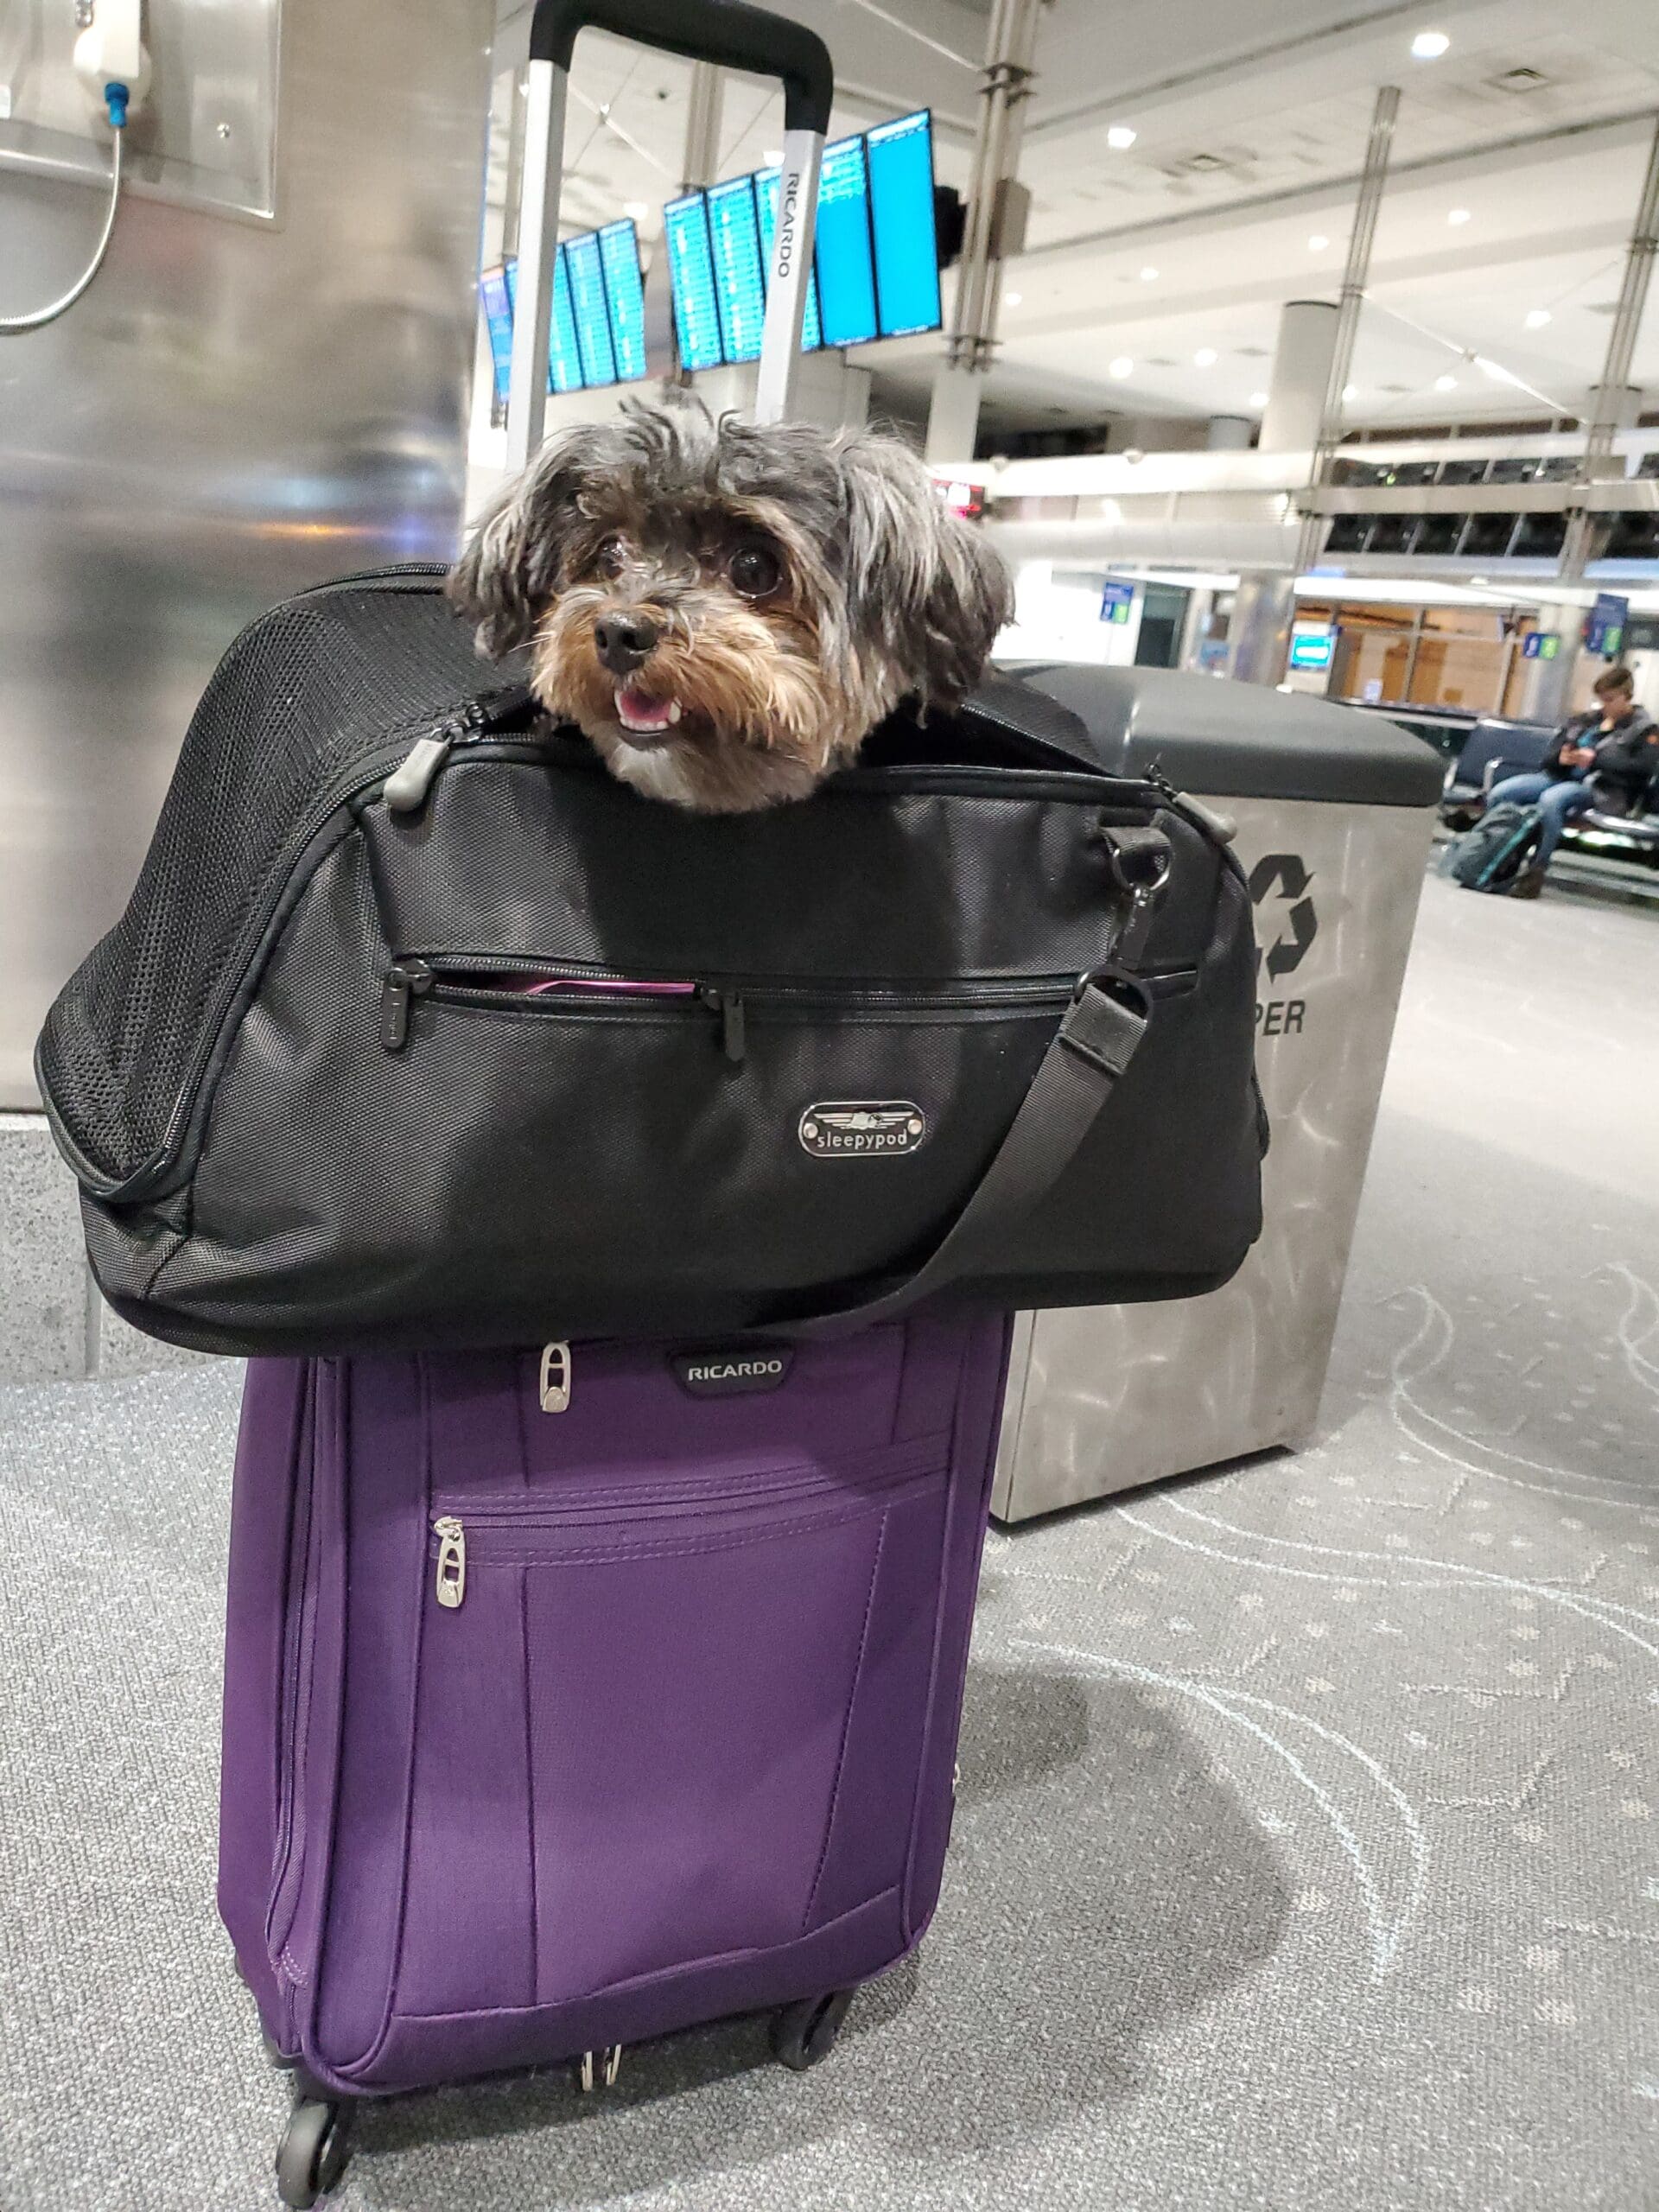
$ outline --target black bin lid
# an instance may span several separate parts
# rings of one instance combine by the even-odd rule
[[[1143,770],[1156,762],[1173,784],[1199,795],[1427,808],[1441,795],[1445,763],[1438,750],[1390,720],[1314,697],[1196,673],[1149,668],[1053,662],[1006,664],[1004,672],[1020,677],[1071,711],[1084,724],[1090,754],[1111,772]]]

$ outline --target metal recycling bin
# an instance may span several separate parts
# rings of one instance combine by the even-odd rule
[[[1018,671],[1082,717],[1095,755],[1113,771],[1159,766],[1173,784],[1231,818],[1255,906],[1258,941],[1257,1068],[1273,1133],[1264,1171],[1264,1231],[1236,1279],[1196,1300],[1020,1314],[1017,1321],[992,1509],[1012,1522],[1311,1435],[1316,1420],[1443,773],[1440,755],[1393,722],[1316,699],[1199,675],[1152,669],[1046,664]]]

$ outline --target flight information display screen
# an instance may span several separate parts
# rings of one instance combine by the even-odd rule
[[[643,286],[635,226],[628,219],[569,240],[557,249],[553,269],[553,300],[550,320],[548,391],[558,394],[646,377]],[[512,330],[517,310],[518,271],[516,260],[480,276],[480,301],[488,323],[497,393],[504,402],[510,397]]]
[[[675,323],[682,365],[691,372],[720,365],[724,359],[721,318],[715,297],[714,269],[705,195],[699,190],[666,203],[664,216]]]
[[[756,171],[753,181],[759,213],[762,257],[766,289],[770,289],[772,243],[776,230],[780,170],[774,167]],[[805,353],[818,350],[823,341],[816,276],[809,271],[804,311],[801,350]]]
[[[815,257],[823,338],[827,345],[842,347],[872,341],[879,332],[871,234],[868,175],[864,139],[858,136],[833,143],[823,149],[818,200]]]
[[[801,350],[854,346],[939,328],[942,320],[931,114],[924,110],[826,146],[822,156],[813,260],[804,306]],[[664,231],[682,363],[691,370],[754,360],[761,349],[780,188],[779,168],[770,167],[677,197],[664,207]]]
[[[512,312],[505,267],[482,271],[480,281],[480,300],[486,323],[492,354],[496,398],[505,403],[510,394],[512,333]]]
[[[726,361],[734,363],[755,359],[760,353],[765,313],[765,291],[759,222],[753,179],[744,176],[708,188],[706,197],[716,293]]]
[[[569,274],[564,251],[562,247],[556,257],[550,335],[549,391],[562,393],[582,390],[584,382]]]
[[[560,250],[567,269],[574,312],[579,357],[584,382],[589,388],[613,385],[618,378],[611,333],[611,321],[597,233],[590,232],[569,240]]]
[[[602,272],[609,305],[611,337],[618,379],[626,383],[644,378],[647,373],[645,329],[645,308],[638,237],[633,221],[625,219],[603,226],[598,233]]]
[[[930,113],[925,111],[870,130],[866,135],[876,288],[881,336],[891,337],[933,330],[941,325],[941,300],[934,200],[934,177]]]

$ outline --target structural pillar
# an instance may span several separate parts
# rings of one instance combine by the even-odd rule
[[[719,67],[707,62],[694,62],[689,93],[686,133],[681,188],[683,193],[717,181],[720,162],[720,137],[723,105],[723,75]]]
[[[1310,487],[1323,486],[1341,432],[1344,392],[1348,382],[1377,219],[1385,184],[1400,98],[1399,87],[1386,85],[1378,91],[1357,202],[1313,448]],[[1242,577],[1230,634],[1229,672],[1243,680],[1279,685],[1287,667],[1296,578],[1311,565],[1324,531],[1324,518],[1310,511],[1303,514],[1289,577],[1263,572]],[[1276,438],[1290,426],[1305,427],[1306,408],[1281,410],[1274,425]],[[1306,325],[1310,346],[1316,324]]]
[[[1262,416],[1259,447],[1264,452],[1314,451],[1318,444],[1337,340],[1339,309],[1333,301],[1294,299],[1282,305],[1268,388],[1268,402]]]
[[[1226,451],[1246,450],[1249,446],[1253,425],[1249,416],[1232,415],[1219,415],[1210,418],[1207,425],[1206,448],[1211,451]]]
[[[934,371],[926,433],[925,457],[930,465],[970,461],[974,458],[983,386],[982,372],[944,361]]]
[[[989,365],[995,347],[1006,213],[1011,205],[1033,72],[1037,31],[1046,0],[994,0],[981,87],[981,109],[944,373],[935,378],[925,448],[929,461],[971,458],[978,409],[977,382]],[[956,372],[976,379],[971,405]]]
[[[1595,387],[1595,411],[1587,433],[1583,480],[1592,484],[1623,472],[1614,466],[1613,441],[1630,409],[1631,365],[1649,294],[1656,251],[1659,253],[1659,124],[1656,121],[1600,378]],[[1580,584],[1603,540],[1603,525],[1594,511],[1580,508],[1569,513],[1559,575],[1563,584]],[[1576,625],[1538,690],[1540,720],[1564,721],[1573,687],[1581,632]]]

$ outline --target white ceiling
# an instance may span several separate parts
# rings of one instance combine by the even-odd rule
[[[1547,412],[1541,401],[1491,381],[1458,353],[1484,354],[1573,413],[1598,377],[1659,97],[1659,0],[1579,0],[1569,15],[1552,0],[1440,0],[1369,6],[1359,0],[1050,0],[1020,171],[1034,194],[1028,251],[1006,268],[1001,353],[988,390],[992,420],[1014,423],[1258,411],[1282,301],[1336,296],[1376,86],[1396,82],[1403,95],[1354,369],[1351,422],[1368,426],[1471,421]],[[930,44],[878,18],[862,0],[791,0],[784,9],[822,31],[837,60],[837,130],[926,104],[935,110],[941,179],[966,183],[987,9],[959,0],[880,0]],[[590,33],[577,47],[564,211],[574,226],[611,217],[627,200],[646,205],[645,237],[680,176],[687,67]],[[779,140],[782,102],[759,79],[728,79],[721,174],[755,165]],[[867,349],[868,365],[919,395],[942,349],[938,337]],[[1647,317],[1634,372],[1659,408],[1659,306]],[[1452,41],[1439,61],[1411,60],[1413,34],[1432,27]],[[1497,80],[1517,67],[1539,72],[1541,86],[1515,92]],[[1111,123],[1136,130],[1129,151],[1108,149]],[[1134,370],[1113,379],[1107,364],[1122,356]],[[1547,327],[1525,327],[1534,309],[1550,312]]]

